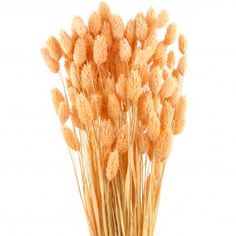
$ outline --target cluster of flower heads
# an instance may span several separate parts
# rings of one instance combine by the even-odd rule
[[[173,135],[181,132],[184,126],[185,118],[186,99],[181,94],[182,81],[186,68],[186,51],[187,45],[185,37],[177,32],[176,23],[169,23],[169,17],[166,10],[162,10],[157,14],[151,7],[146,14],[139,13],[125,25],[121,17],[111,13],[109,8],[105,3],[101,3],[98,10],[89,17],[87,26],[80,16],[73,18],[71,35],[61,29],[58,38],[50,37],[46,43],[45,48],[41,49],[41,53],[49,69],[54,73],[60,73],[62,68],[65,68],[66,77],[65,81],[66,89],[64,95],[56,88],[52,90],[52,96],[55,108],[60,121],[65,139],[69,147],[77,152],[81,151],[81,142],[77,130],[83,130],[89,134],[95,128],[101,151],[104,155],[105,174],[108,180],[112,180],[118,173],[121,157],[126,156],[131,145],[137,156],[147,155],[151,162],[155,157],[160,161],[165,161],[171,149]],[[164,31],[164,38],[158,38],[158,33]],[[72,128],[69,128],[68,121],[72,121]]]

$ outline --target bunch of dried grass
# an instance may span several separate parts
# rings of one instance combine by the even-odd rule
[[[79,191],[87,218],[91,235],[105,236],[122,235],[152,236],[154,232],[160,194],[161,184],[166,162],[171,150],[173,135],[178,134],[183,130],[185,119],[186,99],[181,94],[182,79],[186,70],[186,54],[187,45],[185,37],[181,34],[178,39],[178,50],[174,51],[172,46],[175,42],[178,36],[176,24],[172,23],[168,25],[169,17],[167,11],[163,10],[157,15],[152,7],[146,14],[140,13],[128,22],[126,26],[120,16],[112,14],[108,6],[102,2],[97,12],[93,12],[86,26],[82,19],[78,16],[73,19],[71,35],[61,29],[58,40],[52,36],[41,51],[43,57],[51,72],[58,73],[63,85],[63,93],[56,88],[52,89],[52,98],[62,129],[63,135],[68,146],[74,169]],[[166,26],[166,33],[163,39],[157,39],[156,30],[160,30]],[[66,75],[64,80],[60,69],[64,63]],[[178,53],[181,57],[176,64]]]

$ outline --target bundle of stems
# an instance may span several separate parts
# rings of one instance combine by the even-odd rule
[[[102,2],[99,6],[98,11],[93,12],[88,21],[88,27],[83,21],[81,17],[77,16],[73,19],[71,35],[61,29],[58,39],[52,36],[48,40],[45,47],[41,49],[41,53],[47,65],[52,72],[58,74],[62,84],[62,92],[57,88],[52,89],[52,99],[60,122],[63,135],[68,146],[82,203],[88,220],[90,235],[97,236],[150,236],[154,234],[155,225],[158,209],[162,179],[166,162],[171,150],[173,135],[180,133],[184,127],[185,117],[186,99],[181,94],[182,83],[186,68],[186,51],[187,45],[185,37],[177,32],[176,23],[168,23],[169,17],[166,10],[162,10],[157,14],[152,7],[147,11],[146,15],[139,13],[125,25],[119,15],[112,14],[106,3]],[[163,35],[163,39],[158,39],[157,36]],[[173,48],[177,40],[177,49]]]

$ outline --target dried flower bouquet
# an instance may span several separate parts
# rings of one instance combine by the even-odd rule
[[[162,9],[157,15],[153,8],[149,9],[146,15],[139,13],[125,25],[119,15],[112,14],[108,6],[102,1],[97,12],[92,13],[88,21],[88,27],[78,15],[73,19],[71,35],[61,29],[58,39],[52,36],[48,40],[45,47],[41,49],[41,54],[50,70],[54,73],[58,74],[62,83],[62,92],[56,88],[52,89],[52,98],[56,112],[60,122],[63,135],[68,146],[82,203],[88,220],[90,235],[99,236],[130,235],[152,236],[154,232],[160,196],[161,184],[166,162],[171,150],[173,135],[179,134],[184,127],[185,117],[186,99],[181,94],[182,81],[186,68],[186,39],[182,34],[178,35],[175,22],[168,24],[169,17],[167,11]],[[157,36],[163,29],[165,33],[163,39],[158,39]],[[173,47],[177,40],[177,50]]]

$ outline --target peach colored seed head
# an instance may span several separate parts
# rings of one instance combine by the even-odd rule
[[[84,23],[81,17],[80,16],[76,16],[76,18],[75,16],[72,22],[72,27],[78,35],[78,36],[82,38],[86,35],[87,32],[87,28]]]
[[[128,148],[128,127],[126,123],[124,123],[120,128],[118,132],[118,133],[115,146],[117,150],[118,150],[120,154],[122,154],[126,152],[127,152]]]
[[[138,14],[135,19],[135,34],[137,39],[141,41],[143,41],[147,38],[148,32],[148,26],[146,22],[145,18],[143,14]]]
[[[61,48],[59,43],[55,37],[51,36],[47,41],[46,43],[49,54],[55,61],[61,60],[60,59],[62,55]]]
[[[177,70],[181,75],[184,75],[186,71],[187,63],[187,57],[186,56],[182,56],[179,61],[178,63]]]
[[[137,145],[139,152],[143,154],[143,153],[147,152],[149,143],[148,140],[147,134],[145,133],[144,132],[144,126],[142,126],[138,129],[137,136]]]
[[[161,91],[161,97],[164,98],[169,98],[174,92],[176,88],[177,83],[175,79],[176,78],[169,78],[168,80],[167,78],[163,84]]]
[[[165,41],[160,41],[157,45],[154,55],[155,60],[157,60],[165,55],[167,51],[167,47],[164,42]]]
[[[95,89],[95,73],[93,71],[92,65],[89,63],[85,63],[81,71],[81,85],[84,90],[89,93],[94,93]]]
[[[169,130],[164,130],[159,134],[158,138],[154,144],[154,148],[155,158],[156,158],[161,161],[165,161],[168,157],[171,151],[173,138],[172,132]]]
[[[151,72],[149,82],[150,89],[154,95],[158,95],[162,87],[163,81],[162,73],[162,69],[158,66],[156,67],[154,67]]]
[[[124,35],[124,24],[122,19],[121,16],[117,15],[114,15],[110,17],[110,21],[112,29],[112,31],[114,39],[122,39]]]
[[[150,113],[148,117],[147,130],[147,134],[150,140],[154,142],[157,140],[160,130],[160,122],[158,117],[156,113],[154,111]]]
[[[182,34],[179,35],[178,43],[179,51],[183,54],[185,54],[187,50],[187,41],[184,35]]]
[[[60,46],[64,53],[65,54],[68,56],[70,56],[71,52],[72,54],[73,47],[73,43],[71,38],[64,30],[60,30],[59,35],[59,42]]]
[[[161,28],[163,27],[168,23],[169,19],[169,15],[167,11],[167,10],[164,9],[160,11],[156,19],[156,22],[155,23],[157,28]]]
[[[70,109],[68,103],[65,101],[61,101],[63,102],[60,102],[57,113],[60,121],[62,125],[67,121],[70,115]]]
[[[76,136],[72,130],[68,127],[66,126],[62,126],[62,132],[65,140],[69,148],[73,149],[75,151],[79,151],[80,149],[80,144]]]
[[[102,21],[100,16],[99,13],[95,12],[93,12],[88,21],[88,24],[90,32],[95,36],[100,33],[102,25]]]
[[[114,150],[114,151],[110,153],[107,164],[106,169],[106,177],[108,181],[110,181],[114,179],[117,174],[119,167],[119,154],[117,150]]]
[[[101,117],[103,105],[103,99],[102,95],[98,94],[92,94],[90,102],[91,104],[92,109],[94,114],[94,117],[95,121],[100,115]]]
[[[171,23],[167,28],[165,37],[164,42],[165,44],[169,45],[173,43],[174,43],[175,39],[176,41],[177,33],[177,27],[175,23]]]
[[[82,93],[81,93],[77,95],[76,100],[76,105],[78,113],[79,118],[84,125],[90,125],[93,119],[93,112],[90,104],[88,100],[84,94]]]
[[[51,90],[51,96],[54,107],[57,113],[59,105],[59,104],[65,100],[64,96],[63,95],[60,91],[59,89],[55,88]]]
[[[132,20],[129,20],[126,26],[125,31],[125,36],[127,40],[128,40],[130,45],[134,45],[133,44],[135,40],[135,20],[131,19]]]
[[[105,37],[108,49],[109,47],[109,50],[112,46],[113,41],[112,36],[111,27],[109,23],[110,22],[104,21],[102,27],[101,32],[104,37]]]
[[[172,122],[174,109],[173,108],[171,104],[167,101],[164,101],[163,104],[161,112],[161,119],[160,117],[161,124],[161,128],[162,130],[167,129],[165,130],[170,129],[171,129]]]
[[[122,62],[129,62],[131,56],[132,50],[131,52],[131,48],[127,39],[125,38],[123,38],[119,43],[119,55]]]
[[[41,51],[41,55],[43,58],[46,64],[50,70],[50,71],[54,73],[58,73],[59,69],[60,69],[60,65],[59,62],[54,60],[49,54],[49,52],[47,48],[42,48]]]
[[[118,119],[121,113],[120,103],[119,102],[115,94],[109,94],[108,98],[107,107],[108,116],[112,119]]]
[[[181,133],[184,127],[185,123],[185,115],[186,107],[187,101],[186,103],[186,98],[182,96],[179,101],[179,102],[176,107],[174,114],[173,123],[173,130],[174,134],[178,134]]]
[[[115,133],[114,128],[110,120],[106,120],[108,121],[104,121],[101,125],[100,130],[100,134],[101,146],[105,148],[107,148],[111,146],[113,142],[115,137]]]
[[[151,32],[152,31],[155,29],[156,25],[156,13],[153,7],[150,7],[147,12],[146,17],[146,21]]]
[[[175,65],[175,56],[174,51],[170,51],[167,56],[167,65],[169,69],[173,69],[173,68]]]
[[[83,125],[79,118],[78,113],[76,106],[77,105],[72,105],[71,110],[71,115],[70,113],[72,123],[73,125],[74,126],[78,128],[83,129]]]
[[[107,61],[108,54],[108,49],[106,41],[106,37],[105,39],[104,35],[98,35],[95,39],[93,49],[93,54],[94,60],[97,65],[100,65]]]
[[[99,13],[102,20],[102,21],[109,20],[110,14],[110,9],[108,5],[104,2],[101,2],[99,6]]]
[[[127,82],[127,99],[128,99],[133,102],[137,102],[138,99],[141,91],[141,79],[138,70],[132,69],[134,70],[130,71],[129,76]]]
[[[147,124],[148,120],[148,116],[153,112],[155,112],[154,102],[152,98],[152,94],[149,92],[143,92],[139,98],[138,103],[138,114],[142,123],[145,124]]]
[[[74,59],[75,64],[80,66],[85,62],[87,58],[86,53],[86,44],[84,40],[85,39],[79,38],[78,38],[75,44],[73,56],[73,61]]]

